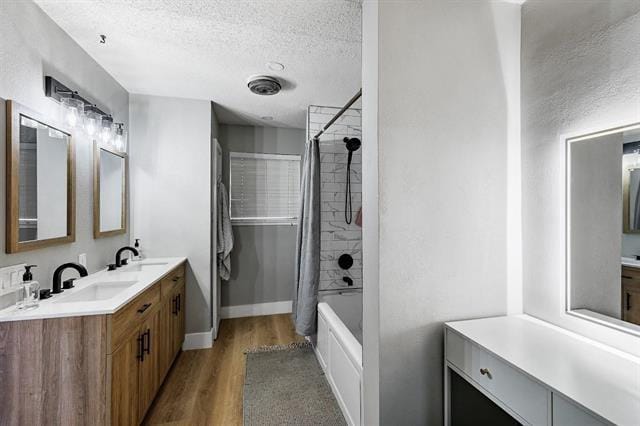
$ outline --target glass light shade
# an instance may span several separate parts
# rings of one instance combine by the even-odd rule
[[[101,128],[103,115],[94,111],[90,111],[85,113],[84,124],[84,129],[88,136],[92,137],[96,136]]]
[[[75,128],[81,125],[83,121],[84,111],[84,102],[78,99],[70,97],[66,97],[61,99],[61,104],[63,107],[63,120],[65,124],[71,128]]]
[[[124,129],[122,124],[118,124],[116,128],[113,145],[115,149],[121,152],[126,152],[127,148],[127,131]]]
[[[115,126],[111,120],[107,120],[103,118],[100,129],[100,135],[99,133],[100,141],[105,145],[111,145],[115,132]]]

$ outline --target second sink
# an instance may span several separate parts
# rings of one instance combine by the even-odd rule
[[[131,286],[137,283],[137,281],[116,281],[114,282],[98,282],[67,296],[62,297],[58,300],[54,301],[55,303],[87,302],[105,300],[114,297]]]

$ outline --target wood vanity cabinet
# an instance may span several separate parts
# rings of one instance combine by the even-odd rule
[[[0,425],[41,424],[53,424],[136,425],[141,423],[179,351],[184,338],[185,267],[184,262],[150,286],[113,314],[84,316],[5,322],[0,323]]]
[[[621,304],[622,320],[635,324],[640,325],[640,269],[637,268],[622,266],[622,283]]]

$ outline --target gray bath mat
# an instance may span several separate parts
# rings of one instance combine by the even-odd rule
[[[347,425],[341,411],[310,345],[298,343],[286,346],[257,348],[246,351],[246,369],[243,402],[244,426],[282,425]]]

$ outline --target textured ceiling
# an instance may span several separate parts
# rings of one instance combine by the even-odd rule
[[[361,2],[345,0],[36,0],[42,9],[131,93],[213,100],[219,105],[217,110],[220,122],[232,124],[258,124],[304,128],[306,107],[311,104],[341,106],[360,88],[361,66]],[[247,78],[255,74],[274,75],[284,81],[283,90],[276,96],[260,96],[252,94],[246,87]],[[276,61],[286,65],[284,71],[271,71],[264,65],[269,61]],[[107,44],[99,44],[99,34],[107,34]],[[272,116],[274,121],[261,121],[261,116]]]

